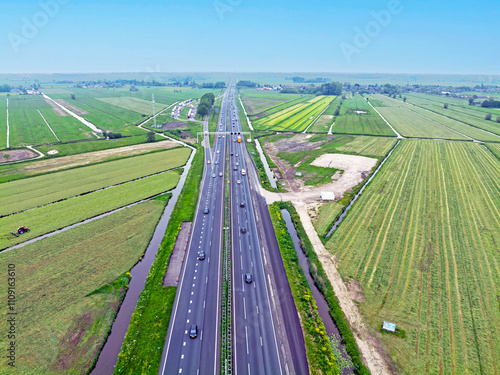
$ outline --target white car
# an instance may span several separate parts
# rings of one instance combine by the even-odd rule
[[[237,184],[241,184],[241,180],[237,180]]]

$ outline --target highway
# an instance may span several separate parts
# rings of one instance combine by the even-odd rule
[[[221,274],[222,246],[224,175],[219,176],[220,172],[224,173],[225,138],[217,138],[213,148],[205,147],[205,166],[200,189],[200,194],[192,227],[190,240],[186,254],[170,322],[159,372],[159,374],[218,374],[219,370]],[[188,331],[193,323],[198,327],[197,338],[191,338]],[[226,124],[226,116],[220,116],[220,128],[225,132]],[[226,114],[227,104],[224,100],[220,112]],[[198,259],[200,251],[204,251],[205,255],[204,260]],[[205,144],[209,144],[209,137],[207,132],[204,137]],[[204,131],[208,132],[208,123],[204,122]]]
[[[245,146],[234,95],[235,88],[233,83],[225,92],[213,148],[205,147],[205,166],[200,189],[200,194],[178,287],[160,366],[159,374],[218,374],[220,370],[220,343],[222,260],[224,205],[231,204],[232,309],[233,334],[232,341],[233,374],[307,374],[308,369],[301,327],[288,282],[265,200],[259,193],[257,172]],[[230,202],[224,202],[224,183],[230,183]],[[209,145],[208,123],[204,122],[204,144]],[[190,338],[190,326],[197,324],[198,330],[195,338]],[[200,250],[205,252],[205,259],[199,259]],[[226,164],[229,160],[229,175],[226,175]],[[247,274],[251,276],[251,280],[244,280]]]

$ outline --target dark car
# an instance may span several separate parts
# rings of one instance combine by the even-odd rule
[[[244,208],[245,207],[245,203],[243,202],[241,202],[240,205],[240,207]]]
[[[195,338],[197,337],[198,329],[197,325],[196,324],[192,324],[189,331],[189,334],[191,338]]]
[[[245,282],[248,283],[252,283],[252,275],[250,273],[246,273],[248,274],[245,274]]]
[[[238,167],[236,166],[234,166],[234,171],[237,171],[238,169]]]
[[[209,209],[206,207],[204,210],[204,214],[208,214],[209,213]]]
[[[241,227],[240,232],[241,230],[241,233],[245,234],[247,230],[246,229],[245,227]]]
[[[205,258],[205,254],[204,250],[200,250],[200,252],[198,254],[198,259],[200,260],[204,260]]]

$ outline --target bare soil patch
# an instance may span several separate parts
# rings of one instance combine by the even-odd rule
[[[55,99],[56,102],[62,105],[73,112],[79,115],[85,115],[89,113],[85,111],[80,108],[75,106],[76,105],[71,104],[66,101],[62,99]]]
[[[187,127],[187,125],[185,122],[177,121],[170,121],[162,126],[162,129],[165,130],[180,129],[178,128],[183,129]]]
[[[23,149],[19,149],[21,150],[8,150],[0,151],[0,164],[3,163],[22,160],[29,159],[39,156],[36,152],[29,150]]]
[[[45,100],[47,104],[49,104],[56,115],[60,117],[69,116],[70,116],[68,113],[63,110],[50,100],[46,99],[43,100]]]

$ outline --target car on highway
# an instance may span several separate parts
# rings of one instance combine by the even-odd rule
[[[196,324],[192,324],[190,328],[189,333],[190,338],[196,338],[198,333],[198,328]]]
[[[245,276],[245,282],[248,283],[252,283],[252,281],[253,279],[251,274],[250,273],[246,273]]]
[[[219,176],[222,177],[223,175],[223,173],[221,172],[219,172]]]
[[[236,155],[234,156],[238,157],[240,155],[236,153]]]
[[[209,160],[208,159],[207,164],[211,164],[211,161]]]
[[[239,162],[236,162],[236,166],[239,166]]]
[[[204,214],[208,214],[209,213],[209,209],[206,207],[204,210]]]
[[[212,177],[215,178],[216,176],[215,172],[214,174],[213,172]]]
[[[241,184],[241,180],[237,180],[237,184]]]
[[[233,169],[235,170],[233,171],[235,171],[239,170],[238,169],[237,165],[236,167],[235,165]]]
[[[240,205],[241,208],[244,208],[245,207],[245,203],[243,202],[241,202]]]
[[[240,231],[241,231],[242,234],[245,234],[247,230],[246,231],[246,227],[241,227]]]
[[[204,250],[200,250],[200,252],[198,254],[198,259],[200,260],[204,260],[205,258],[205,254]]]
[[[220,152],[220,150],[217,150],[217,154],[221,153]]]
[[[216,162],[213,164],[218,165],[218,161],[214,161]]]

